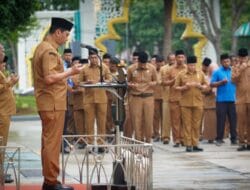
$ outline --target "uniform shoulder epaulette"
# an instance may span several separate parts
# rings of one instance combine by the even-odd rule
[[[57,56],[57,52],[56,52],[53,50],[48,50],[49,55],[52,55]]]

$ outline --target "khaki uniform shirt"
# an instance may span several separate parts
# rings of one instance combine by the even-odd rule
[[[149,86],[149,82],[157,82],[157,75],[156,70],[154,66],[147,63],[146,68],[147,69],[140,69],[137,64],[132,64],[134,65],[129,66],[127,73],[127,78],[128,82],[133,82],[137,84],[138,84],[138,86],[134,88],[130,88],[128,92],[135,95],[139,95],[145,93],[154,93],[154,86],[153,88],[150,84]]]
[[[13,83],[12,85],[10,81],[8,81],[4,74],[0,71],[0,115],[12,115],[16,113],[15,97],[14,96],[12,89]]]
[[[45,76],[52,74],[60,73],[64,72],[63,62],[56,48],[58,46],[51,41],[46,39],[38,45],[35,51],[34,56],[32,62],[32,67],[33,71],[35,96],[37,105],[38,111],[45,111],[62,110],[66,110],[66,97],[67,87],[66,78],[50,85],[47,85],[44,81]]]
[[[202,90],[203,95],[204,109],[215,109],[216,107],[216,95],[215,93],[216,89],[209,86],[206,86],[208,87]],[[205,74],[206,80],[208,83],[209,85],[210,80],[210,76],[207,74]]]
[[[163,86],[162,84],[163,88],[162,93],[162,97],[164,102],[168,102],[169,98],[169,86]],[[160,72],[161,78],[161,82],[166,79],[166,73],[170,67],[169,65],[165,65],[161,67]]]
[[[112,93],[108,91],[106,91],[107,96],[108,100],[108,101],[113,102],[115,102],[116,98],[116,96]],[[111,72],[112,80],[113,83],[117,83],[118,78],[117,75],[118,77],[118,72]]]
[[[239,104],[250,103],[250,61],[247,62],[246,67],[244,67],[240,64],[238,64],[232,67],[232,80],[236,85],[237,86],[236,91],[236,95],[237,99],[236,100],[236,104]]]
[[[163,86],[161,84],[161,75],[160,71],[161,70],[157,71],[157,83],[155,87],[154,96],[155,99],[162,100],[163,98]]]
[[[183,91],[182,90],[181,96],[180,105],[184,107],[202,107],[203,105],[203,95],[201,90],[196,87],[190,87],[190,89]],[[194,73],[191,73],[186,70],[178,74],[177,78],[175,82],[175,87],[184,85],[188,82],[196,82],[202,84],[200,85],[208,84],[205,78],[204,72],[196,70]]]
[[[98,88],[85,88],[84,99],[84,104],[91,103],[107,103],[107,97],[106,92],[104,89]],[[80,73],[79,78],[79,82],[86,82],[89,80],[100,81],[100,70],[99,66],[93,66],[90,64],[89,64],[85,66]],[[112,78],[109,70],[108,67],[103,64],[103,68],[102,73],[104,81],[105,80],[111,81],[111,77]]]
[[[75,110],[79,110],[84,109],[83,98],[84,100],[84,89],[80,87],[78,87],[79,89],[79,91],[71,93],[73,94],[73,109]],[[77,74],[73,76],[72,79],[74,83],[74,85],[78,86],[78,84],[79,74]]]
[[[187,66],[184,64],[180,66],[175,65],[171,66],[166,73],[166,78],[167,80],[171,80],[177,77],[177,75],[181,72],[186,70]],[[177,90],[174,88],[174,84],[169,87],[169,102],[179,102],[181,98],[181,92]]]

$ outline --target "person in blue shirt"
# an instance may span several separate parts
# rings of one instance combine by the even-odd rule
[[[236,120],[236,108],[235,104],[236,98],[236,85],[232,82],[231,77],[231,63],[230,58],[228,54],[223,54],[220,56],[221,64],[222,66],[213,73],[212,76],[210,84],[211,87],[217,87],[216,104],[217,128],[217,132],[216,143],[219,147],[223,142],[224,132],[225,126],[226,116],[228,116],[228,118],[230,126],[230,137],[231,143],[232,145],[237,144]]]

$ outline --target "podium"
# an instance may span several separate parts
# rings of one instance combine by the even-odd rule
[[[85,84],[80,82],[79,86],[85,88],[101,88],[106,90],[110,92],[114,95],[116,96],[115,113],[115,121],[114,123],[116,127],[115,142],[117,145],[120,144],[122,127],[124,114],[124,97],[126,90],[127,86],[126,82],[122,83],[118,83],[110,82],[112,83],[101,82],[94,84]],[[113,183],[115,186],[116,184],[118,189],[126,188],[126,182],[124,179],[124,173],[120,162],[117,161],[113,163],[113,169],[115,169],[114,174],[114,178]],[[118,146],[115,150],[119,158],[121,154],[121,150]],[[104,187],[95,187],[93,188],[100,189],[98,188],[105,189],[105,187]],[[113,188],[115,189],[117,187],[113,187],[112,190]]]

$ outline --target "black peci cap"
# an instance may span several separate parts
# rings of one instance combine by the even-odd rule
[[[202,63],[202,65],[207,66],[208,67],[211,63],[211,59],[207,57],[205,57]]]
[[[89,48],[88,50],[88,54],[91,55],[98,55],[98,50],[95,48]]]
[[[80,61],[81,57],[80,59],[80,56],[75,56],[72,58],[72,62],[76,61]]]
[[[162,62],[164,61],[164,57],[162,55],[158,55],[156,58],[156,62],[159,62],[157,63]]]
[[[139,56],[139,52],[135,51],[134,53],[133,51],[133,56],[136,57],[134,56]]]
[[[147,63],[148,59],[148,54],[146,52],[142,51],[138,53],[138,61],[141,63]]]
[[[87,64],[88,63],[88,59],[80,59],[80,63],[83,64]]]
[[[73,25],[73,23],[63,18],[56,17],[52,17],[51,23],[51,27],[60,28],[62,28],[69,31],[72,29]]]
[[[249,56],[248,55],[248,50],[245,48],[240,48],[238,51],[238,56],[243,57]]]
[[[105,53],[102,58],[105,59],[110,59],[111,57],[111,55],[107,53]]]
[[[113,64],[114,64],[118,65],[120,62],[120,60],[119,59],[115,57],[111,57],[110,63]]]
[[[178,55],[185,55],[184,51],[182,50],[176,50],[175,53],[176,57]]]
[[[226,53],[220,55],[220,60],[229,59],[230,59],[229,55]]]
[[[195,56],[188,56],[187,59],[187,64],[192,64],[197,63],[197,57]]]
[[[64,49],[64,53],[63,51],[64,55],[66,53],[72,53],[72,50],[69,48]]]

